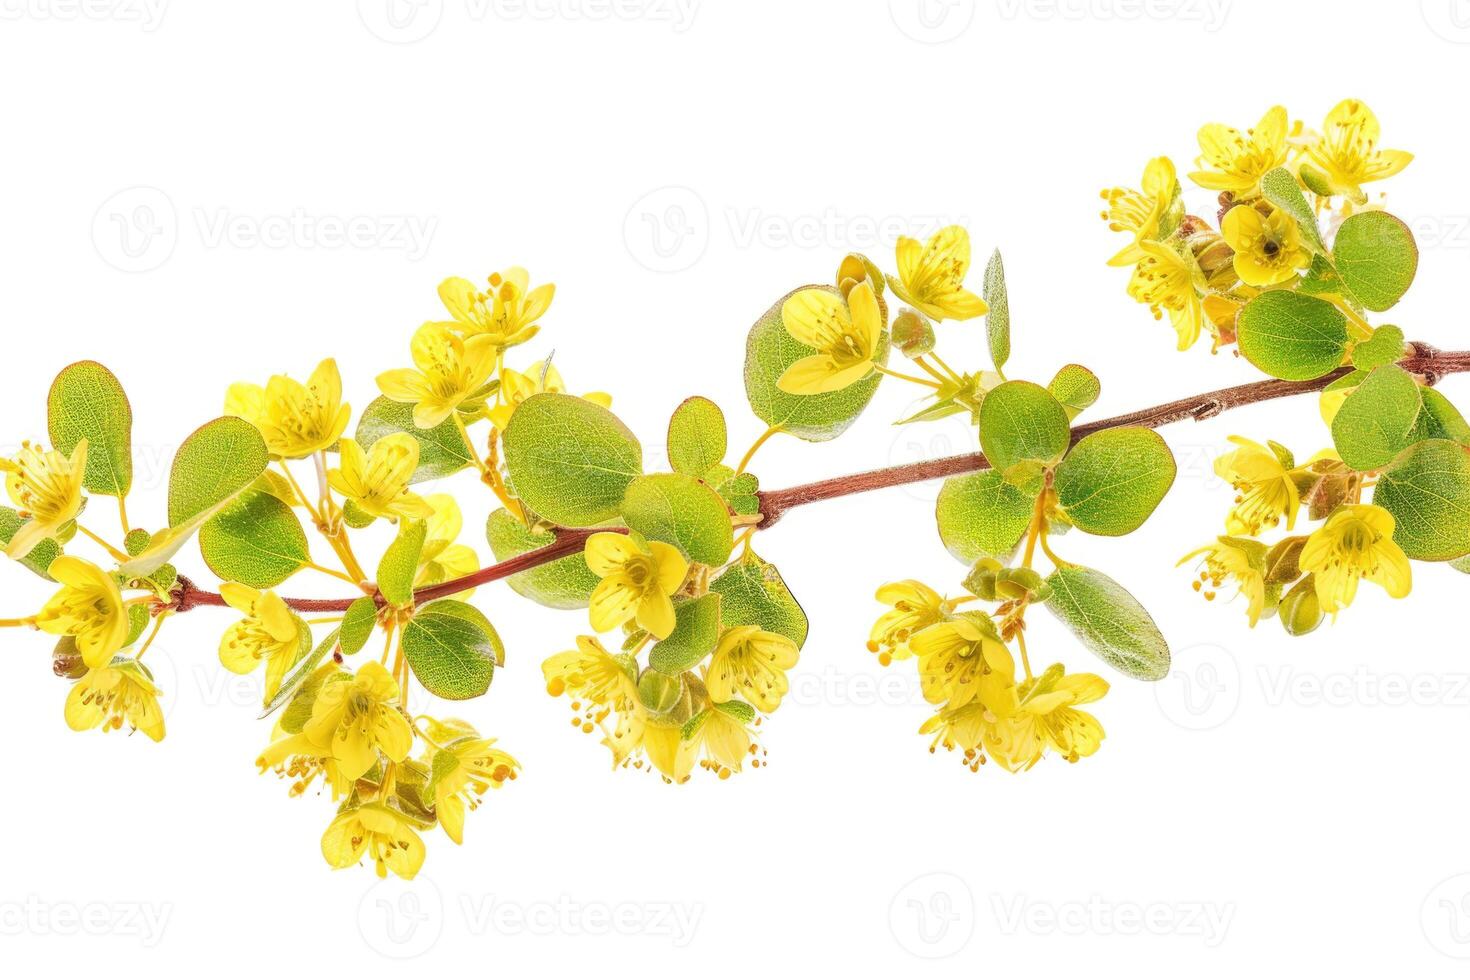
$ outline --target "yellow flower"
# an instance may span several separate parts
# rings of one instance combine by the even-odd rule
[[[1322,171],[1332,189],[1359,204],[1367,200],[1362,184],[1392,176],[1405,168],[1413,158],[1413,154],[1399,150],[1379,150],[1380,126],[1376,116],[1366,104],[1356,99],[1348,99],[1341,102],[1329,112],[1325,120],[1322,134],[1313,141],[1307,150],[1310,163]]]
[[[391,370],[379,375],[376,382],[384,395],[394,401],[414,404],[414,424],[421,429],[432,429],[451,417],[460,404],[467,400],[486,384],[494,371],[498,347],[493,336],[482,333],[463,339],[441,323],[426,323],[416,331],[411,344],[411,352],[415,367]]]
[[[319,746],[303,733],[286,733],[278,722],[273,728],[271,743],[261,752],[256,761],[261,773],[273,769],[278,776],[292,780],[290,796],[302,796],[320,776],[330,788],[334,800],[346,799],[355,783],[343,775],[340,766],[330,753],[330,747]],[[341,669],[329,662],[318,670],[324,676],[330,676]],[[313,677],[308,684],[317,682]]]
[[[1411,568],[1405,553],[1393,540],[1396,520],[1386,509],[1372,504],[1346,504],[1335,510],[1322,527],[1312,533],[1303,547],[1299,561],[1302,571],[1314,574],[1316,591],[1322,610],[1334,614],[1352,602],[1360,579],[1366,579],[1383,587],[1392,598],[1404,598],[1411,590]]]
[[[625,662],[609,653],[595,637],[577,636],[575,650],[557,654],[544,661],[542,667],[548,691],[555,698],[565,693],[614,710],[628,710],[637,699],[636,683]]]
[[[689,570],[688,562],[676,548],[663,542],[644,542],[620,533],[602,532],[589,537],[584,549],[588,568],[601,579],[590,598],[589,611],[592,628],[600,633],[613,630],[634,619],[639,626],[661,640],[674,630],[675,612],[670,597],[679,591]]]
[[[49,634],[74,636],[78,651],[88,667],[99,668],[107,666],[126,641],[129,633],[129,618],[118,584],[111,575],[89,561],[73,556],[60,556],[51,563],[48,574],[63,586],[43,607],[36,619],[36,627]]]
[[[329,484],[367,513],[377,517],[408,518],[427,518],[433,515],[433,507],[422,498],[408,489],[409,482],[418,466],[419,452],[417,440],[406,433],[393,433],[373,443],[370,452],[365,452],[353,438],[343,438],[339,444],[339,466],[328,473]]]
[[[550,392],[555,393],[566,393],[563,380],[556,368],[544,360],[532,365],[525,374],[508,368],[503,369],[500,376],[499,404],[488,412],[488,418],[497,429],[504,431],[514,411],[528,398],[535,394]],[[604,407],[610,407],[611,396],[602,392],[592,392],[581,396],[585,400]]]
[[[1252,206],[1241,205],[1231,208],[1226,214],[1222,223],[1222,234],[1234,252],[1233,263],[1235,272],[1244,283],[1258,287],[1273,286],[1293,279],[1301,269],[1311,266],[1311,254],[1303,245],[1300,231],[1294,219],[1274,207],[1265,215]]]
[[[0,459],[0,471],[5,473],[7,490],[21,517],[29,518],[28,522],[17,529],[6,548],[7,557],[17,559],[25,557],[44,539],[55,536],[63,525],[75,518],[82,504],[82,491],[88,455],[88,440],[80,439],[69,458],[55,450],[46,451],[28,442],[23,443],[21,450],[14,459]]]
[[[1288,469],[1274,451],[1246,438],[1232,435],[1228,440],[1240,448],[1218,457],[1214,464],[1215,473],[1234,487],[1238,494],[1226,522],[1227,531],[1233,535],[1257,536],[1263,529],[1273,528],[1285,517],[1287,530],[1293,529],[1300,502],[1300,492]]]
[[[689,779],[698,756],[700,745],[697,741],[683,739],[683,726],[652,718],[641,712],[641,747],[652,765],[672,783],[681,784]]]
[[[776,710],[789,688],[785,672],[796,665],[799,653],[797,646],[789,637],[751,625],[731,627],[721,636],[711,659],[705,681],[710,697],[716,702],[727,702],[737,694],[741,695],[755,707],[766,713]]]
[[[529,290],[529,274],[524,268],[514,267],[488,277],[489,290],[480,291],[469,281],[458,277],[447,279],[439,286],[439,296],[453,318],[453,322],[440,322],[441,326],[460,331],[467,337],[485,336],[498,348],[515,346],[531,339],[540,330],[536,322],[549,309],[555,290],[554,284],[546,284]]]
[[[110,665],[91,667],[73,686],[67,697],[64,713],[68,726],[77,732],[101,727],[105,731],[120,729],[125,723],[157,742],[165,736],[164,717],[157,700],[159,692],[146,668],[135,660],[124,659]]]
[[[1197,161],[1200,166],[1213,169],[1193,172],[1188,176],[1197,184],[1206,189],[1231,192],[1238,198],[1257,194],[1261,178],[1269,171],[1284,164],[1288,155],[1287,137],[1288,121],[1286,109],[1278,105],[1269,109],[1254,128],[1243,134],[1236,129],[1217,123],[1208,124],[1199,129],[1198,138],[1201,154]]]
[[[328,358],[318,365],[305,385],[284,375],[271,376],[265,387],[243,382],[232,384],[227,392],[224,410],[227,415],[237,416],[254,424],[260,431],[271,454],[285,458],[305,458],[335,445],[345,430],[350,417],[350,406],[342,403],[342,383],[335,360]]]
[[[871,285],[865,282],[853,287],[845,304],[841,297],[822,289],[804,289],[789,297],[782,306],[782,317],[786,332],[801,344],[815,349],[817,353],[798,359],[789,366],[778,380],[778,387],[789,394],[808,395],[841,390],[867,377],[872,371],[883,327],[883,317]]]
[[[434,494],[423,498],[433,511],[428,518],[425,542],[420,554],[419,567],[413,584],[416,589],[434,585],[470,574],[479,568],[478,554],[470,546],[454,543],[462,528],[462,516],[458,505],[452,496],[445,494]]]
[[[1172,325],[1178,336],[1178,350],[1186,350],[1197,341],[1203,325],[1203,311],[1200,299],[1200,281],[1197,266],[1169,247],[1156,242],[1146,241],[1138,243],[1143,256],[1135,268],[1128,287],[1128,294],[1137,301],[1149,306],[1157,320],[1167,311]]]
[[[1108,682],[1094,674],[1067,674],[1059,663],[1038,676],[1015,687],[1015,703],[991,708],[1003,719],[995,742],[986,746],[992,758],[1012,772],[1028,769],[1040,759],[1048,746],[1071,763],[1095,753],[1105,735],[1103,727],[1094,716],[1074,706],[1100,700],[1109,690]]]
[[[406,757],[412,747],[413,737],[408,721],[398,706],[399,686],[387,670],[374,660],[364,664],[355,675],[340,674],[329,678],[322,687],[302,732],[316,745],[327,751],[338,764],[344,779],[356,780],[377,764],[379,751],[391,761],[397,762]]]
[[[434,797],[435,814],[446,833],[457,844],[463,844],[463,826],[466,807],[476,809],[485,792],[499,788],[506,780],[515,778],[520,764],[507,753],[493,747],[495,739],[470,736],[454,740],[433,754],[430,784]]]
[[[249,674],[264,660],[266,664],[264,699],[267,703],[275,696],[286,673],[303,652],[303,641],[309,644],[309,635],[304,636],[302,625],[283,600],[272,591],[263,592],[237,583],[224,583],[220,589],[221,595],[230,606],[246,616],[227,628],[220,642],[219,655],[222,665],[235,674]]]
[[[900,237],[895,251],[899,277],[887,276],[889,286],[902,300],[935,320],[949,319],[964,320],[985,314],[989,308],[980,297],[962,287],[971,261],[969,235],[963,227],[952,225],[941,229],[923,246],[914,238]]]
[[[422,840],[407,819],[381,803],[371,803],[341,812],[332,822],[321,839],[322,853],[329,865],[339,869],[356,865],[366,852],[375,864],[378,877],[386,877],[389,870],[404,880],[411,880],[419,871],[425,858],[425,848]]]
[[[1206,600],[1213,600],[1218,589],[1228,580],[1234,580],[1238,584],[1239,593],[1247,598],[1249,623],[1254,628],[1265,610],[1266,590],[1264,572],[1265,544],[1247,539],[1221,536],[1214,542],[1185,555],[1177,564],[1181,565],[1200,556],[1204,556],[1204,569],[1194,587],[1198,591],[1202,590]]]
[[[1167,157],[1156,157],[1149,161],[1142,174],[1142,191],[1125,188],[1114,188],[1101,192],[1109,207],[1101,216],[1109,222],[1109,229],[1116,232],[1126,232],[1132,235],[1133,241],[1108,260],[1109,266],[1122,267],[1135,264],[1145,256],[1139,242],[1159,239],[1163,219],[1170,211],[1180,192],[1173,164]]]
[[[742,770],[745,761],[749,758],[754,741],[747,724],[753,716],[750,707],[739,702],[714,703],[696,715],[680,732],[682,743],[676,751],[704,757],[699,765],[714,772],[722,779]]]
[[[893,607],[880,616],[871,630],[868,645],[870,652],[879,653],[880,662],[886,665],[896,659],[905,659],[913,653],[909,645],[910,637],[917,632],[942,621],[951,609],[938,593],[923,583],[912,579],[886,584],[877,589],[876,600]]]
[[[917,656],[922,692],[929,703],[946,703],[951,710],[966,704],[978,695],[982,678],[994,672],[1006,677],[1014,671],[1013,659],[988,618],[978,613],[964,613],[953,619],[930,626],[914,634],[909,641],[912,651]]]

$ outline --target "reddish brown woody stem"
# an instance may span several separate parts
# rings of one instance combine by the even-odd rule
[[[769,528],[789,510],[812,502],[983,470],[988,464],[982,453],[970,453],[842,476],[782,489],[760,492],[761,528]],[[1350,372],[1350,368],[1341,368],[1318,379],[1296,382],[1266,380],[1213,391],[1073,428],[1073,442],[1100,430],[1131,426],[1156,427],[1187,419],[1203,420],[1237,407],[1317,391]],[[522,572],[577,553],[595,529],[560,529],[553,543],[450,581],[416,591],[415,598],[419,603],[441,598]],[[1431,385],[1448,375],[1470,371],[1470,351],[1443,352],[1420,342],[1412,343],[1414,354],[1398,363]],[[173,593],[172,610],[182,613],[196,606],[224,606],[219,594],[197,588],[190,580],[181,575]],[[355,600],[287,598],[288,606],[302,612],[344,611]]]

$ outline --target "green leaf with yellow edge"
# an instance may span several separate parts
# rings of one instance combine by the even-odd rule
[[[1058,371],[1048,386],[1048,390],[1062,404],[1070,419],[1075,419],[1078,414],[1096,402],[1100,395],[1101,388],[1099,380],[1095,374],[1084,366],[1076,364],[1066,364]]]
[[[199,534],[200,549],[206,564],[221,580],[237,582],[257,589],[272,589],[310,562],[308,541],[300,521],[290,507],[276,496],[251,489],[241,494],[201,527]]]
[[[1375,369],[1348,395],[1334,417],[1331,426],[1334,445],[1344,463],[1358,471],[1374,470],[1388,464],[1405,449],[1425,436],[1420,420],[1422,401],[1419,385],[1409,373],[1396,365],[1386,365]]]
[[[508,577],[505,582],[518,594],[549,608],[562,609],[586,608],[592,592],[600,580],[589,570],[582,552],[568,556]],[[502,508],[491,513],[487,521],[486,534],[491,549],[497,561],[503,561],[554,543],[555,535],[549,530],[531,530],[518,518]]]
[[[983,279],[983,298],[989,308],[986,318],[987,335],[992,362],[996,370],[1000,371],[1008,360],[1011,352],[1010,323],[1007,291],[1001,252],[997,248],[987,262]]]
[[[1047,580],[1054,590],[1045,605],[1078,639],[1085,647],[1111,666],[1128,676],[1143,680],[1157,681],[1167,676],[1171,664],[1168,644],[1152,618],[1139,602],[1117,582],[1099,571],[1079,566],[1064,566],[1053,572]]]
[[[1369,371],[1377,367],[1395,363],[1405,356],[1405,336],[1401,329],[1392,325],[1385,325],[1376,329],[1370,338],[1356,344],[1352,351],[1352,364],[1357,370]]]
[[[62,554],[62,546],[54,539],[49,537],[42,540],[25,556],[18,560],[21,564],[46,580],[51,580],[48,571],[52,562]],[[29,520],[21,517],[18,511],[8,507],[0,506],[0,544],[7,545],[17,532]]]
[[[642,472],[642,449],[634,434],[609,410],[574,396],[556,393],[539,393],[525,400],[515,411],[503,435],[504,456],[513,489],[531,510],[553,523],[568,527],[592,527],[616,517],[628,484]]]
[[[782,305],[799,288],[782,297],[753,325],[747,339],[744,379],[747,397],[754,414],[769,426],[808,441],[817,442],[833,439],[846,430],[868,405],[882,377],[876,372],[842,390],[814,395],[793,395],[780,390],[776,382],[791,364],[816,352],[795,339],[786,331],[782,318]],[[886,365],[889,351],[889,337],[885,328],[877,350],[876,362]],[[801,286],[838,293],[836,286]],[[878,302],[886,324],[886,304],[880,296]]]
[[[87,464],[83,482],[86,489],[97,494],[122,497],[129,492],[132,481],[131,433],[132,413],[129,401],[119,381],[105,366],[93,361],[81,361],[69,365],[58,374],[48,394],[48,425],[51,442],[57,450],[69,456],[82,438],[88,441]]]
[[[504,650],[498,634],[487,618],[472,606],[456,600],[444,599],[425,605],[404,628],[402,640],[405,655],[416,677],[431,694],[451,700],[465,700],[483,695],[489,688],[496,665],[503,662]]]
[[[721,597],[721,618],[724,626],[755,625],[764,630],[788,637],[799,647],[803,645],[808,633],[807,617],[775,566],[749,552],[732,564],[711,582],[710,589]]]
[[[346,611],[339,628],[341,649],[344,655],[354,655],[364,648],[376,625],[377,607],[372,598],[364,596],[353,601]]]
[[[758,496],[759,484],[757,477],[751,472],[735,473],[733,469],[722,464],[714,467],[705,473],[702,479],[724,499],[729,508],[737,514],[749,516],[759,513],[760,501]]]
[[[1389,511],[1396,520],[1394,539],[1409,558],[1430,561],[1448,561],[1470,554],[1470,458],[1462,445],[1448,440],[1434,439],[1420,442],[1409,450],[1381,475],[1374,491],[1373,502]]]
[[[1418,249],[1410,229],[1403,221],[1383,211],[1361,211],[1347,218],[1338,229],[1333,242],[1334,264],[1342,281],[1363,306],[1375,312],[1385,311],[1397,303],[1412,283],[1417,269]]]
[[[717,593],[710,593],[698,598],[685,600],[675,604],[676,620],[675,628],[668,637],[655,643],[649,653],[649,665],[657,671],[675,675],[683,671],[692,669],[713,651],[718,640],[721,626],[721,596]]]
[[[1117,537],[1135,531],[1153,512],[1173,484],[1177,469],[1171,452],[1163,438],[1149,428],[1125,427],[1098,431],[1080,440],[1057,468],[1054,485],[1058,501],[1071,524],[1088,533]]]
[[[1420,393],[1423,400],[1423,419],[1426,439],[1447,439],[1466,445],[1470,445],[1470,425],[1456,407],[1444,395],[1434,388],[1422,387]]]
[[[983,452],[994,469],[1014,482],[1024,482],[1025,475],[1033,475],[1031,465],[1052,466],[1060,461],[1070,445],[1070,419],[1062,404],[1045,388],[1027,381],[1011,381],[999,385],[987,394],[980,408],[979,436]]]
[[[693,477],[678,473],[641,476],[628,485],[621,507],[623,520],[629,528],[649,539],[674,544],[688,559],[712,566],[723,565],[733,549],[733,531],[729,513],[724,501],[714,490]]]
[[[719,406],[708,398],[693,396],[679,405],[671,417],[667,433],[668,455],[672,467],[676,472],[694,477],[702,477],[724,459],[729,445],[725,417]]]
[[[1261,195],[1295,221],[1307,246],[1315,253],[1326,253],[1326,248],[1321,238],[1315,213],[1302,193],[1294,175],[1284,167],[1277,167],[1267,172],[1261,179]]]
[[[1036,506],[1037,492],[1013,486],[994,470],[985,471],[948,478],[943,483],[937,498],[935,513],[939,534],[946,549],[963,564],[970,565],[982,557],[1002,558],[1010,555],[1029,526]]]
[[[269,455],[263,439],[254,425],[240,418],[222,417],[205,424],[188,436],[174,457],[170,474],[168,492],[168,519],[171,528],[179,528],[191,520],[232,499],[256,480],[267,468]]]
[[[1261,294],[1246,304],[1237,318],[1238,343],[1242,354],[1257,368],[1276,378],[1298,381],[1312,380],[1329,373],[1342,364],[1349,342],[1346,319],[1342,312],[1326,301],[1285,290],[1273,290]]]
[[[377,582],[378,590],[386,601],[395,606],[405,606],[413,601],[413,585],[427,532],[427,523],[421,520],[405,519],[400,521],[397,537],[388,546],[380,560],[377,572]]]
[[[359,419],[355,438],[365,451],[380,439],[393,434],[406,433],[417,441],[419,448],[419,462],[410,482],[415,483],[444,478],[473,465],[472,453],[452,418],[431,429],[421,429],[413,424],[413,405],[399,402],[380,396],[370,403]]]

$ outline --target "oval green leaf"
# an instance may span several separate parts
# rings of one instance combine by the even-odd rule
[[[1153,619],[1137,600],[1113,579],[1095,570],[1078,566],[1058,568],[1047,580],[1054,590],[1046,606],[1078,639],[1085,647],[1111,666],[1128,676],[1144,680],[1157,681],[1167,676],[1170,664],[1169,646]]]
[[[497,632],[485,616],[472,606],[456,600],[444,599],[425,605],[404,628],[402,641],[405,655],[416,677],[431,694],[451,700],[465,700],[483,695],[489,688],[496,664],[503,662],[504,650]]]
[[[1098,431],[1080,440],[1057,468],[1054,485],[1060,504],[1070,522],[1087,533],[1118,537],[1136,530],[1153,512],[1171,487],[1178,469],[1166,442],[1152,429],[1127,427]]]
[[[808,620],[800,605],[786,586],[777,568],[751,552],[722,572],[710,585],[711,591],[721,596],[721,621],[725,627],[752,625],[786,636],[800,647],[808,635]]]
[[[1340,366],[1347,351],[1349,339],[1345,316],[1327,301],[1284,290],[1273,290],[1254,297],[1241,311],[1237,319],[1239,349],[1250,363],[1271,376],[1286,380],[1304,381],[1320,377]]]
[[[1007,482],[994,469],[945,479],[938,495],[935,512],[939,534],[946,549],[963,564],[970,565],[982,557],[1000,558],[1010,555],[1029,526],[1036,504],[1037,492],[1021,489]]]
[[[377,569],[377,589],[387,602],[396,606],[405,606],[413,600],[413,585],[427,532],[427,523],[422,520],[405,519],[400,522],[397,536],[384,551]]]
[[[201,527],[199,537],[201,552],[208,567],[223,581],[232,581],[258,589],[273,588],[304,567],[310,560],[307,537],[299,519],[288,505],[274,495],[250,489],[228,504]]]
[[[1386,365],[1375,369],[1348,395],[1334,417],[1331,426],[1334,445],[1345,464],[1358,471],[1374,470],[1386,465],[1425,434],[1420,418],[1423,404],[1419,385],[1409,373],[1396,365]]]
[[[505,460],[514,492],[537,514],[558,525],[569,527],[593,527],[617,516],[627,485],[642,472],[642,449],[634,434],[609,410],[574,396],[556,393],[542,393],[531,396],[516,409],[503,436]]]
[[[240,418],[222,417],[205,424],[188,436],[176,454],[171,467],[168,491],[168,516],[170,527],[179,529],[191,520],[232,499],[256,480],[265,470],[269,462],[269,454],[263,439],[254,425]]]
[[[713,592],[696,599],[685,600],[676,604],[676,627],[667,638],[654,644],[649,654],[649,664],[654,670],[667,674],[676,675],[695,666],[714,650],[719,637],[721,622],[721,595]]]
[[[715,491],[693,477],[682,474],[655,474],[637,478],[628,485],[621,507],[622,516],[627,526],[649,539],[673,544],[691,560],[712,566],[723,565],[733,549],[732,523],[725,502]]]
[[[979,433],[982,449],[990,464],[996,471],[1013,479],[1018,469],[1030,465],[1053,466],[1062,459],[1070,444],[1070,419],[1062,404],[1045,388],[1025,380],[1002,383],[986,395],[980,409]]]
[[[1048,386],[1048,390],[1062,404],[1070,418],[1075,418],[1080,412],[1094,404],[1100,395],[1101,388],[1099,379],[1091,370],[1079,364],[1066,364],[1058,371]]]
[[[1356,298],[1369,310],[1381,313],[1395,305],[1411,285],[1417,271],[1418,249],[1411,231],[1403,221],[1383,211],[1362,211],[1347,218],[1337,231],[1333,244],[1333,259],[1340,278]]]
[[[702,477],[723,460],[728,448],[728,438],[725,418],[719,406],[708,398],[694,396],[686,400],[677,407],[670,420],[667,436],[669,461],[676,472],[695,477]]]
[[[1009,308],[1003,263],[1000,251],[996,248],[987,263],[983,279],[983,298],[989,308],[986,317],[987,336],[992,363],[998,372],[1009,359],[1011,348]]]
[[[588,568],[583,553],[579,553],[509,576],[506,581],[513,591],[544,606],[557,609],[586,609],[592,592],[600,580]],[[554,543],[556,539],[550,531],[532,531],[518,518],[502,508],[492,512],[487,521],[486,534],[491,550],[498,562]]]
[[[1456,442],[1436,439],[1420,442],[1381,475],[1374,492],[1373,502],[1389,511],[1396,520],[1394,539],[1409,558],[1430,561],[1448,561],[1470,554],[1470,459],[1465,448]]]
[[[473,464],[472,454],[457,426],[451,418],[431,429],[420,429],[413,424],[413,404],[396,402],[381,396],[370,403],[359,419],[355,438],[365,451],[384,436],[405,432],[419,443],[419,464],[409,482],[415,483],[447,477]]]
[[[92,493],[122,497],[130,491],[132,477],[131,437],[132,415],[130,404],[119,381],[105,366],[93,361],[80,361],[63,369],[55,379],[48,395],[48,426],[51,442],[56,449],[69,456],[83,437],[89,443],[84,485]]]
[[[341,648],[344,655],[353,655],[359,652],[366,644],[376,626],[377,606],[370,597],[364,596],[357,599],[349,606],[339,627]]]

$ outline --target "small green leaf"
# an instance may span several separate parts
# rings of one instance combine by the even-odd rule
[[[1010,555],[1029,526],[1036,504],[1037,492],[1024,490],[1008,483],[994,469],[945,479],[936,502],[936,521],[941,539],[946,549],[962,563],[969,565],[983,557],[1002,558]]]
[[[506,581],[513,591],[544,606],[557,609],[573,609],[586,608],[592,592],[600,581],[588,568],[583,553],[574,554],[508,577]],[[486,527],[487,539],[497,562],[555,543],[555,535],[549,531],[532,531],[519,519],[502,508],[490,514]]]
[[[693,477],[682,474],[655,474],[637,478],[628,485],[621,507],[622,516],[628,527],[649,539],[673,544],[691,560],[712,566],[723,565],[733,548],[732,524],[725,503],[717,493]]]
[[[1352,351],[1352,365],[1359,370],[1369,371],[1377,367],[1393,364],[1405,356],[1405,338],[1402,329],[1392,325],[1385,325],[1378,328],[1368,340],[1362,341],[1355,345]]]
[[[800,605],[786,586],[778,570],[751,552],[731,565],[710,584],[711,591],[721,596],[721,616],[724,627],[752,625],[789,637],[799,647],[804,644],[808,631],[808,620]]]
[[[1152,429],[1129,427],[1101,430],[1080,440],[1057,468],[1054,485],[1059,502],[1072,524],[1088,533],[1111,536],[1124,535],[1137,529],[1153,512],[1173,484],[1176,473],[1176,463],[1165,441]]]
[[[50,580],[48,571],[51,563],[62,554],[62,546],[53,538],[48,537],[43,539],[25,556],[19,560],[21,564],[43,578]],[[0,544],[8,544],[18,530],[29,521],[20,516],[19,512],[9,507],[0,506]]]
[[[514,491],[535,513],[556,524],[568,527],[592,527],[616,517],[628,484],[642,472],[642,449],[634,434],[609,410],[577,397],[558,393],[539,393],[525,400],[512,416],[503,437],[505,461]]]
[[[990,464],[996,471],[1010,478],[1013,470],[1026,464],[1054,465],[1060,461],[1068,448],[1070,440],[1070,420],[1061,403],[1046,389],[1025,380],[1002,383],[987,394],[980,409],[979,432],[982,449]]]
[[[1406,448],[1423,437],[1419,419],[1422,405],[1419,385],[1410,374],[1396,365],[1387,365],[1375,369],[1348,395],[1333,420],[1331,428],[1335,447],[1344,463],[1356,470],[1367,471],[1385,466]]]
[[[1083,645],[1111,666],[1130,677],[1156,681],[1167,676],[1171,662],[1168,644],[1152,618],[1137,600],[1113,579],[1098,571],[1078,566],[1057,568],[1047,580],[1054,590],[1045,606],[1069,628]]]
[[[1349,338],[1345,316],[1327,301],[1284,290],[1273,290],[1261,294],[1246,304],[1237,318],[1238,340],[1241,352],[1251,364],[1271,376],[1286,380],[1312,380],[1329,373],[1342,364]]]
[[[1465,448],[1456,442],[1434,439],[1420,442],[1381,475],[1374,492],[1373,502],[1389,511],[1396,520],[1394,539],[1409,558],[1430,561],[1448,561],[1470,554],[1470,459]]]
[[[752,327],[747,340],[744,376],[747,397],[754,414],[766,424],[808,441],[817,442],[833,439],[846,430],[868,405],[882,377],[875,373],[841,390],[817,395],[793,395],[780,390],[776,382],[789,366],[799,359],[816,352],[798,341],[786,331],[782,318],[782,308],[787,298],[800,290],[793,290],[774,304]],[[879,364],[887,364],[889,343],[886,329],[880,342],[876,359]],[[837,293],[836,286],[808,286],[801,289],[815,288]],[[878,302],[886,323],[886,307],[881,296]]]
[[[717,593],[710,593],[696,599],[685,600],[676,604],[676,627],[667,638],[654,644],[649,655],[649,665],[657,671],[674,675],[694,667],[713,651],[718,640],[721,622],[721,596]]]
[[[171,528],[179,528],[191,520],[232,499],[256,480],[266,469],[270,459],[264,441],[256,427],[240,418],[222,417],[205,424],[187,437],[174,457],[170,474],[168,492],[168,519]]]
[[[236,582],[258,589],[273,588],[304,567],[310,560],[307,537],[299,519],[288,505],[275,496],[251,489],[233,500],[201,527],[199,537],[201,552],[208,567],[222,580]]]
[[[419,444],[419,462],[410,482],[415,483],[447,477],[473,464],[470,450],[452,418],[431,429],[420,429],[413,424],[413,404],[396,402],[381,396],[370,403],[360,417],[355,438],[365,451],[383,437],[403,432],[413,437]]]
[[[707,398],[696,396],[687,399],[677,407],[670,420],[667,437],[669,461],[676,472],[694,477],[702,477],[711,469],[722,462],[727,451],[727,429],[723,413],[717,404]]]
[[[1401,220],[1383,211],[1361,211],[1346,219],[1336,233],[1333,244],[1334,263],[1340,277],[1356,299],[1368,309],[1378,313],[1394,306],[1412,284],[1417,268],[1418,250],[1409,227]]]
[[[719,465],[705,473],[703,479],[709,485],[724,499],[729,508],[739,515],[753,515],[759,513],[760,503],[758,494],[759,484],[756,476],[749,472],[735,473],[729,466]]]
[[[130,404],[117,378],[105,366],[93,361],[80,361],[68,366],[57,375],[48,395],[48,425],[51,441],[57,450],[69,456],[82,438],[89,443],[84,485],[90,492],[111,496],[127,496],[132,482],[131,430],[132,414]]]
[[[1009,309],[1004,269],[1000,251],[996,248],[988,262],[984,273],[983,286],[983,298],[989,308],[986,318],[987,333],[991,358],[996,371],[1000,371],[1009,358],[1011,350]]]
[[[377,586],[384,599],[393,606],[405,606],[413,601],[413,585],[427,532],[426,521],[407,519],[401,521],[397,537],[389,544],[380,561],[377,572]]]
[[[1075,419],[1078,414],[1095,403],[1100,395],[1100,381],[1094,373],[1082,365],[1074,364],[1066,364],[1058,371],[1048,386],[1048,390],[1064,407],[1070,419]]]
[[[377,608],[373,600],[366,596],[357,599],[349,606],[339,627],[341,648],[344,655],[354,655],[363,648],[371,636],[376,624]]]
[[[1448,398],[1434,388],[1421,388],[1420,393],[1423,400],[1424,412],[1422,416],[1425,428],[1425,438],[1436,439],[1448,439],[1466,445],[1470,445],[1470,425]]]
[[[1314,211],[1303,195],[1293,174],[1284,167],[1277,167],[1267,172],[1261,179],[1261,194],[1270,202],[1283,211],[1296,222],[1308,247],[1315,253],[1326,253],[1326,247],[1322,240]]]
[[[496,664],[503,662],[504,652],[500,638],[491,623],[474,607],[456,600],[444,599],[425,605],[404,628],[402,641],[405,655],[416,677],[431,694],[451,700],[463,700],[483,695],[489,688]]]

